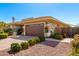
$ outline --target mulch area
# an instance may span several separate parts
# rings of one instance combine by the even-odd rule
[[[70,54],[71,46],[69,43],[60,42],[47,40],[39,44],[37,44],[28,48],[29,49],[23,50],[14,54],[9,52],[9,49],[1,51],[0,52],[0,56],[66,56]]]

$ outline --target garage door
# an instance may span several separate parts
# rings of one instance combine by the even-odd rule
[[[27,37],[28,36],[36,36],[43,37],[44,35],[44,24],[42,23],[40,24],[36,24],[26,25],[25,28]]]

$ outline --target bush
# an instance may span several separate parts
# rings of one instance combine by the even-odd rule
[[[8,33],[13,30],[10,28],[6,28],[8,29],[4,29],[4,32]]]
[[[14,52],[19,52],[22,48],[20,44],[16,43],[12,43],[11,46],[11,51]]]
[[[77,34],[74,36],[74,40],[72,41],[72,45],[77,46],[75,45],[79,44],[79,34]]]
[[[37,40],[36,38],[36,43],[39,43],[40,41],[39,37]]]
[[[72,55],[77,56],[79,56],[79,44],[77,48],[77,45],[76,47],[72,47]]]
[[[77,34],[74,36],[74,40],[72,42],[72,55],[76,55],[74,56],[78,55],[79,57],[79,34]]]
[[[72,51],[71,55],[73,56],[77,56],[76,49],[74,46],[72,49]]]
[[[62,38],[63,40],[63,35],[62,35],[59,33],[55,33],[53,36],[53,38],[61,40]]]
[[[8,37],[8,34],[6,33],[0,33],[0,39],[4,39]]]
[[[0,34],[4,33],[4,31],[0,31]]]
[[[55,39],[59,39],[59,40],[63,39],[63,36],[61,35],[55,35]]]
[[[34,43],[39,43],[40,41],[40,39],[38,38],[33,38],[33,40],[37,41]]]
[[[21,45],[22,49],[27,49],[29,46],[28,42],[22,42]]]
[[[36,40],[32,39],[28,41],[29,45],[31,46],[35,44],[36,42]]]
[[[40,42],[45,41],[45,37],[39,37],[40,41]]]
[[[79,45],[78,43],[75,47],[75,50],[78,54],[79,52]]]
[[[13,30],[10,28],[4,29],[4,32],[7,33],[8,33],[9,36],[13,34]]]
[[[29,45],[31,46],[40,42],[45,41],[45,38],[44,37],[41,37],[37,38],[33,38],[30,40],[28,40]]]

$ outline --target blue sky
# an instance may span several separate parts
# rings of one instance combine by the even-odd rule
[[[24,3],[26,4],[22,3],[24,4],[20,3],[13,3],[15,4],[7,3],[2,4],[4,3],[1,4],[0,2],[0,21],[11,22],[12,21],[12,17],[13,15],[16,19],[16,21],[19,21],[25,18],[34,17],[49,16],[55,17],[56,18],[61,21],[72,24],[79,24],[79,4],[69,4],[65,3],[67,4],[62,3],[64,4],[58,3],[57,4],[55,3],[50,4],[52,3],[47,4],[45,3],[46,4],[40,3],[39,4],[37,3],[33,4],[35,3]]]

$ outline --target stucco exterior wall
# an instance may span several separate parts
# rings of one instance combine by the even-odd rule
[[[47,22],[49,23],[45,24],[45,28],[47,25],[48,29],[48,32],[43,34],[45,34],[45,37],[50,37],[52,31],[52,34],[54,34],[55,29],[57,26],[58,25],[54,24]]]

